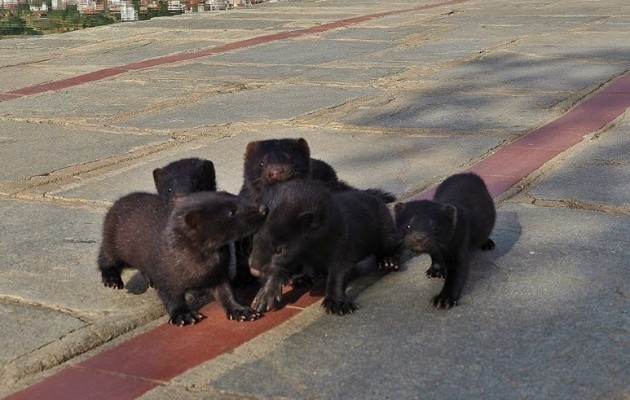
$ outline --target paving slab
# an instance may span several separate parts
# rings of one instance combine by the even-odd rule
[[[322,40],[321,38],[315,37],[292,41],[275,42],[213,57],[213,61],[239,63],[278,64],[318,65],[328,63],[333,61],[337,62],[363,56],[370,53],[378,52],[391,46],[390,43],[367,41]]]
[[[589,59],[601,59],[615,61],[622,61],[627,60],[630,56],[630,43],[624,40],[628,32],[611,33],[603,36],[594,32],[572,32],[573,40],[565,42],[559,42],[556,36],[551,34],[528,38],[526,37],[510,46],[511,50],[516,52],[530,54],[536,54],[541,57],[545,57]]]
[[[182,105],[176,104],[167,109],[145,113],[136,117],[122,118],[115,122],[116,126],[127,128],[156,129],[162,130],[171,129],[188,129],[213,125],[227,124],[236,121],[242,122],[264,120],[290,119],[325,108],[333,107],[359,97],[371,95],[378,93],[379,89],[361,88],[331,87],[316,85],[296,85],[286,86],[278,84],[254,88],[246,88],[233,92],[221,93]],[[274,98],[282,98],[282,107],[278,107]]]
[[[579,91],[591,85],[598,84],[622,73],[627,69],[627,64],[556,58],[551,58],[514,53],[507,51],[498,51],[468,62],[464,62],[454,67],[425,75],[427,79],[443,82],[455,80],[461,81],[461,86],[472,89],[477,88],[493,88],[505,90],[516,89],[543,91]]]
[[[100,243],[102,223],[106,210],[89,207],[71,206],[63,206],[55,204],[9,200],[0,200],[3,218],[3,229],[0,233],[0,248],[3,255],[0,284],[0,293],[9,298],[21,299],[29,303],[70,311],[85,318],[110,313],[131,313],[137,305],[155,300],[154,292],[150,291],[144,295],[133,295],[124,290],[118,291],[102,287],[96,265],[96,260]],[[128,280],[133,274],[127,273],[124,280]],[[38,230],[32,229],[33,224],[37,224]],[[83,290],[87,286],[91,290]]]
[[[164,135],[154,134],[142,135],[106,132],[99,130],[80,126],[72,127],[52,124],[5,121],[0,120],[0,157],[3,161],[3,167],[0,171],[0,181],[16,181],[39,175],[45,175],[57,170],[70,166],[97,160],[130,151],[135,148],[152,143],[160,142],[170,139]]]
[[[627,117],[616,126],[590,141],[588,147],[565,160],[559,167],[543,179],[528,195],[537,200],[544,200],[563,201],[569,203],[586,203],[603,207],[612,206],[627,209],[630,205],[630,122]],[[589,177],[588,184],[585,184],[585,175]]]
[[[88,121],[94,123],[101,123],[104,118],[115,118],[134,116],[139,113],[163,108],[176,107],[202,96],[215,94],[221,90],[234,89],[231,85],[215,80],[190,81],[186,82],[176,79],[151,79],[146,76],[142,78],[130,74],[118,79],[102,80],[68,88],[62,91],[48,92],[32,97],[28,96],[8,102],[3,103],[0,107],[0,115],[7,117],[14,117],[18,116],[45,119],[75,119],[79,122]],[[97,103],[93,101],[95,97],[99,99]],[[148,118],[158,119],[154,115]],[[146,126],[135,126],[140,129]]]
[[[567,98],[567,93],[507,93],[484,91],[461,92],[456,84],[450,88],[447,83],[426,88],[422,91],[399,91],[394,95],[382,95],[382,104],[375,104],[371,107],[366,107],[337,118],[339,122],[361,126],[414,129],[432,131],[479,132],[485,131],[518,133],[551,118],[554,114],[552,107]]]
[[[237,66],[228,62],[219,63],[210,58],[202,62],[188,63],[171,67],[162,68],[162,73],[172,78],[176,77],[188,81],[192,79],[207,80],[219,79],[224,82],[242,82],[247,81],[265,83],[275,82],[290,83],[305,83],[303,82],[326,84],[364,84],[402,72],[405,68],[397,67],[359,67],[352,65],[347,67],[335,66],[289,65],[275,64],[271,65],[263,64],[244,64],[240,62]],[[135,77],[145,77],[155,74],[151,71],[134,73]]]
[[[483,135],[414,137],[391,135],[364,135],[340,131],[324,131],[317,129],[291,129],[278,127],[239,134],[225,138],[202,141],[184,151],[178,150],[167,151],[153,157],[150,162],[137,164],[132,168],[114,171],[107,175],[98,177],[91,181],[85,181],[53,191],[49,195],[59,198],[78,200],[100,200],[111,201],[133,190],[155,191],[151,171],[179,158],[198,157],[210,159],[215,163],[219,188],[237,194],[242,184],[243,155],[248,142],[270,138],[301,137],[307,139],[313,156],[329,163],[336,169],[340,178],[360,188],[380,187],[403,197],[420,189],[419,185],[426,185],[460,168],[470,160],[483,156],[489,148],[498,146],[505,139]],[[439,157],[440,162],[435,162],[433,157]],[[364,173],[369,168],[370,174]]]
[[[59,339],[74,330],[84,327],[86,323],[75,317],[60,311],[20,304],[2,303],[0,307],[0,316],[3,321],[2,335],[0,337],[0,345],[4,349],[0,355],[0,362],[3,366],[9,362]],[[25,335],[26,330],[29,334]]]

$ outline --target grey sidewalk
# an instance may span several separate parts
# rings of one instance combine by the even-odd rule
[[[57,91],[0,102],[0,207],[3,217],[0,227],[0,396],[6,395],[48,374],[54,367],[148,323],[164,322],[162,306],[152,290],[139,295],[102,288],[95,263],[103,214],[114,199],[133,190],[153,190],[150,170],[187,155],[214,160],[220,188],[236,192],[241,184],[242,157],[247,141],[275,137],[305,137],[314,155],[333,164],[341,178],[359,187],[380,186],[404,199],[483,158],[502,145],[559,116],[602,85],[630,70],[630,2],[607,0],[550,2],[475,0],[462,3],[377,18],[351,26],[125,74]],[[604,131],[559,157],[525,182],[525,191],[501,202],[495,234],[496,252],[477,256],[460,306],[450,311],[433,310],[427,301],[441,283],[424,277],[427,257],[414,258],[403,272],[388,275],[359,294],[360,311],[343,319],[325,316],[317,304],[276,329],[147,393],[143,398],[273,396],[293,398],[630,398],[629,274],[630,212],[630,122],[625,114]],[[102,27],[60,35],[0,41],[0,92],[156,57],[383,11],[415,7],[419,2],[331,1],[270,3],[231,11],[189,15]]]

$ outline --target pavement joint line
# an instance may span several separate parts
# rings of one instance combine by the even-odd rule
[[[132,71],[137,71],[159,66],[183,62],[262,44],[314,34],[352,25],[383,17],[434,8],[442,6],[463,3],[469,0],[449,0],[440,2],[427,4],[414,7],[357,16],[321,24],[306,28],[254,37],[218,46],[191,52],[184,52],[171,55],[158,57],[128,64],[101,69],[73,77],[35,85],[0,93],[0,102],[12,100],[27,96],[68,88],[109,78]]]
[[[81,368],[68,367],[53,375],[8,397],[7,400],[27,399],[43,395],[55,398],[55,391],[66,394],[68,385],[79,385],[86,388],[86,381],[94,386],[91,399],[112,398],[111,387],[125,387],[125,391],[117,393],[117,398],[132,399],[158,386],[158,382],[167,382],[189,369],[226,353],[288,320],[321,299],[320,295],[304,294],[295,302],[271,313],[266,313],[262,319],[252,323],[236,323],[226,319],[222,309],[214,301],[200,309],[207,317],[201,324],[181,329],[164,323],[78,364]],[[526,135],[522,139],[542,131],[547,134],[529,151],[513,142],[497,150],[466,170],[480,173],[486,180],[492,195],[496,199],[534,171],[562,152],[581,142],[587,136],[595,133],[623,114],[630,105],[629,74],[625,74],[604,86],[563,115]],[[517,170],[506,175],[498,175],[492,171],[504,169],[506,164],[513,164],[515,152],[519,154],[528,153],[525,162],[519,164]],[[568,136],[571,140],[564,143],[564,148],[545,149],[545,140],[552,141],[560,137]],[[613,112],[602,106],[602,98],[610,97],[610,90],[615,91],[615,108]],[[434,188],[429,188],[409,200],[429,197]],[[188,354],[186,362],[182,363],[180,354]],[[611,105],[604,100],[604,105]]]

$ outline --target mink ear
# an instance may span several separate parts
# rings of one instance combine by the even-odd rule
[[[443,210],[447,215],[452,225],[455,226],[457,222],[457,209],[454,205],[447,204],[443,206]]]
[[[191,229],[195,229],[199,226],[202,216],[200,211],[198,210],[192,210],[185,213],[184,217],[184,221],[187,226]]]
[[[405,207],[405,204],[401,202],[394,204],[394,208],[395,216],[399,216],[403,211]]]
[[[153,170],[153,177],[155,185],[158,186],[158,183],[161,179],[163,175],[163,169],[161,168],[157,168]]]
[[[310,149],[306,140],[302,138],[298,138],[296,142],[297,145],[299,150],[304,154],[306,158],[310,158]]]
[[[212,161],[208,160],[203,160],[202,163],[201,167],[200,167],[203,173],[203,176],[207,176],[209,186],[210,186],[212,191],[216,190],[216,174],[214,165]]]
[[[255,141],[253,141],[248,143],[246,149],[244,157],[246,159],[250,158],[254,152],[256,152],[259,146],[259,142]]]
[[[316,218],[315,214],[312,212],[305,212],[297,216],[297,220],[299,225],[302,230],[313,230],[319,227],[319,223]]]

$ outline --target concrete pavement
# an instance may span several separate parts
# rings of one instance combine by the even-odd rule
[[[147,383],[147,388],[115,398],[352,398],[629,398],[630,392],[629,244],[630,240],[630,124],[624,112],[630,104],[630,4],[613,0],[552,2],[477,0],[457,2],[347,2],[331,0],[267,3],[248,8],[127,23],[50,36],[0,40],[0,84],[0,205],[3,217],[0,233],[0,376],[2,397],[34,385],[21,396],[48,393],[44,380],[81,363],[164,325],[163,309],[153,290],[138,294],[102,288],[95,264],[103,215],[113,200],[129,191],[152,190],[151,169],[190,155],[214,160],[220,188],[236,192],[241,184],[242,153],[248,141],[276,137],[305,137],[315,157],[331,162],[342,178],[359,187],[380,186],[407,200],[453,173],[493,160],[498,167],[481,174],[499,184],[512,168],[528,163],[537,167],[505,192],[499,189],[495,252],[478,254],[460,306],[450,311],[433,310],[428,301],[442,283],[425,277],[428,257],[412,258],[402,272],[355,285],[361,310],[343,319],[324,315],[318,304],[290,307],[291,318],[241,345],[168,378],[150,378],[128,371],[128,377]],[[541,151],[507,150],[513,141],[554,122],[577,132],[570,144],[543,135]],[[581,131],[570,121],[605,121]],[[123,279],[141,288],[131,271]]]

